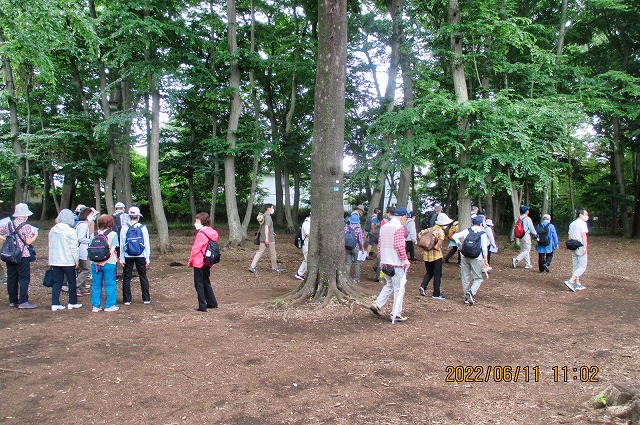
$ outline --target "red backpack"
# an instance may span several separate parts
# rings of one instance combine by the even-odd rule
[[[525,233],[524,227],[523,224],[523,220],[520,218],[518,218],[515,224],[514,229],[514,234],[515,238],[520,238],[524,237]]]

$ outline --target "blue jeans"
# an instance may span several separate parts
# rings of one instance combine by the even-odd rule
[[[52,305],[60,305],[60,294],[63,283],[63,279],[66,275],[69,291],[68,290],[69,297],[69,304],[77,304],[76,281],[75,265],[71,266],[51,266],[53,280],[52,295]]]
[[[107,263],[101,266],[94,263],[92,263],[90,267],[92,276],[91,297],[90,301],[93,307],[100,308],[101,302],[101,296],[103,277],[104,279],[104,289],[106,294],[105,303],[105,308],[113,307],[116,303],[116,264],[111,264]]]

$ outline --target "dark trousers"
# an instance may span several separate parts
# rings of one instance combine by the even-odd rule
[[[76,279],[76,271],[75,266],[51,266],[53,283],[52,290],[52,305],[60,305],[60,294],[64,279],[66,276],[67,283],[69,290],[68,292],[69,296],[69,304],[77,304]]]
[[[458,254],[457,263],[460,264],[460,254],[459,254],[457,246],[453,246],[449,251],[444,258],[445,261],[448,262],[452,256],[458,252]]]
[[[487,262],[490,266],[491,256],[492,252],[488,250],[487,253]]]
[[[443,259],[441,258],[432,262],[425,261],[425,265],[426,273],[423,279],[421,286],[422,288],[426,289],[430,280],[433,278],[434,280],[434,285],[433,296],[440,296],[441,279],[442,275]]]
[[[553,252],[549,253],[538,253],[539,261],[539,271],[542,272],[544,271],[543,265],[544,263],[548,267],[550,266],[553,258]]]
[[[416,260],[415,257],[414,246],[413,241],[405,241],[405,246],[407,255],[411,262]]]
[[[22,257],[19,263],[16,264],[12,263],[6,263],[7,267],[7,290],[10,303],[20,304],[28,301],[28,289],[30,282],[30,266],[29,257]]]
[[[131,302],[132,297],[131,294],[131,282],[133,274],[133,267],[136,266],[137,271],[140,282],[143,301],[150,301],[149,282],[146,273],[146,257],[125,257],[125,264],[123,270],[123,302]]]
[[[217,308],[218,306],[210,281],[210,276],[211,268],[205,265],[201,268],[194,268],[194,283],[197,294],[198,302],[198,310],[205,311],[209,308]]]

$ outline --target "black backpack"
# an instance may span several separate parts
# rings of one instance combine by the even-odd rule
[[[464,240],[460,251],[462,255],[468,258],[477,258],[482,252],[482,236],[486,232],[475,232],[469,227],[469,232]]]
[[[421,224],[423,229],[428,229],[433,227],[437,218],[437,214],[433,211],[428,211],[425,215],[424,219]]]
[[[541,223],[540,223],[536,229],[538,236],[537,244],[541,246],[545,246],[549,245],[550,241],[549,237],[548,230],[549,225],[545,225]]]
[[[112,231],[107,230],[102,234],[100,234],[96,231],[93,236],[87,249],[88,251],[88,259],[93,262],[103,262],[108,260],[111,256],[111,252],[109,244],[107,235]]]
[[[352,250],[356,248],[357,244],[357,240],[354,229],[350,226],[348,226],[348,229],[344,236],[345,240],[345,249],[350,250]]]
[[[296,233],[294,240],[294,244],[298,249],[302,249],[303,247],[304,242],[306,238],[303,238],[302,235],[302,231],[301,227],[299,227]]]
[[[24,226],[26,222],[21,223],[16,228],[12,222],[8,222],[9,235],[5,239],[0,252],[0,259],[7,263],[19,264],[21,260],[24,247],[26,243],[19,234],[18,232],[22,226]],[[23,243],[23,247],[21,250],[18,238]]]
[[[206,233],[202,232],[209,240],[204,253],[204,263],[207,265],[211,265],[219,263],[221,258],[221,253],[219,243],[216,241],[214,241],[207,236]]]

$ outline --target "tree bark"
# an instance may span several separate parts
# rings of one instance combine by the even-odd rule
[[[613,126],[612,149],[613,163],[615,171],[615,178],[617,185],[617,195],[620,199],[619,205],[622,227],[622,232],[625,237],[631,237],[631,228],[629,216],[623,169],[624,157],[624,151],[621,147],[620,134],[620,118],[614,117],[612,121]]]

